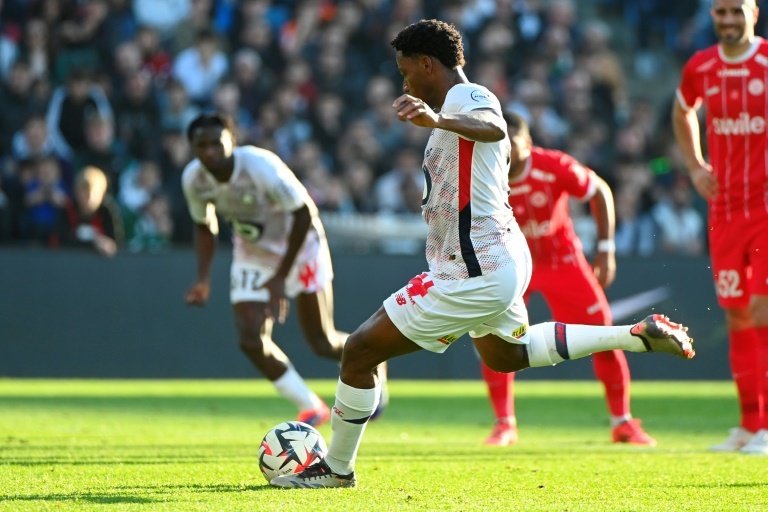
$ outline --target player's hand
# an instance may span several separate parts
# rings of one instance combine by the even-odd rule
[[[614,251],[598,251],[594,257],[593,266],[593,271],[598,282],[603,289],[608,288],[614,281],[616,273],[616,261]]]
[[[269,291],[270,298],[265,311],[266,316],[272,318],[281,324],[285,322],[288,312],[288,302],[285,293],[285,280],[275,275],[262,286]]]
[[[404,94],[394,101],[393,106],[396,111],[400,121],[409,121],[418,126],[433,128],[436,127],[439,117],[437,113],[422,100],[408,94]]]
[[[718,185],[715,177],[709,164],[705,164],[694,169],[690,173],[691,181],[694,187],[702,197],[708,200],[714,199],[718,192]]]
[[[210,292],[210,286],[208,282],[197,282],[188,289],[185,295],[185,301],[187,305],[198,306],[204,306],[208,300]]]

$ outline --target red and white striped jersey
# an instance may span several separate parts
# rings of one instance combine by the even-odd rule
[[[434,128],[426,145],[423,167],[425,186],[422,204],[422,214],[428,226],[426,257],[434,279],[458,280],[490,273],[512,261],[513,233],[518,230],[507,200],[507,177],[508,161],[511,147],[507,136],[498,142],[485,143],[468,140],[451,131]],[[479,109],[491,109],[502,117],[500,102],[488,89],[476,84],[466,83],[456,85],[449,90],[441,110],[445,113],[465,113]]]
[[[572,197],[581,201],[586,201],[594,195],[596,188],[595,174],[589,169],[583,166],[571,156],[560,151],[533,147],[522,174],[510,182],[509,203],[528,243],[534,262],[550,266],[556,266],[562,262],[573,261],[577,252],[582,252],[581,242],[575,232],[569,212],[568,199]]]
[[[698,52],[692,56],[683,69],[681,81],[676,93],[677,99],[685,110],[705,106],[709,158],[718,181],[719,193],[709,206],[710,222],[728,222],[735,219],[768,215],[768,134],[765,127],[768,113],[768,42],[758,36],[747,52],[736,58],[729,58],[724,55],[719,45],[714,45]]]

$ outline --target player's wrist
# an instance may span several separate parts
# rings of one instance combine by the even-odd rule
[[[614,253],[616,249],[615,242],[613,239],[601,239],[597,241],[596,248],[597,252]]]

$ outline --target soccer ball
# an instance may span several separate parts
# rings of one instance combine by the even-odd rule
[[[259,466],[262,473],[268,482],[277,476],[298,473],[321,460],[327,454],[327,446],[321,434],[312,426],[302,422],[294,421],[288,421],[279,424],[266,433],[261,443],[258,454]]]

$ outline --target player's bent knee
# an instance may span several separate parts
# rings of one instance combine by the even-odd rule
[[[343,373],[349,372],[353,373],[368,372],[373,372],[375,369],[384,359],[383,357],[373,344],[368,341],[365,336],[362,336],[357,332],[350,334],[344,347],[341,366]]]

